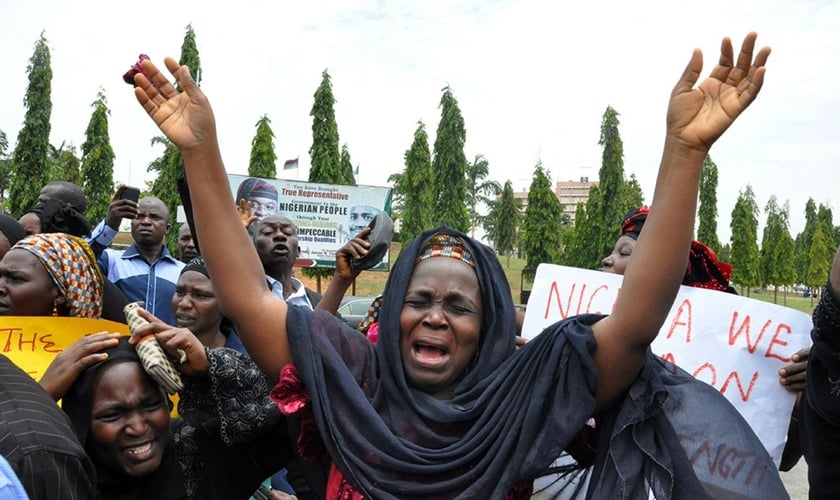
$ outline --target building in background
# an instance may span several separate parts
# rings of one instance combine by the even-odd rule
[[[578,181],[558,181],[555,185],[555,194],[560,202],[563,206],[563,214],[567,215],[572,225],[575,223],[575,215],[577,204],[587,202],[590,192],[593,187],[598,185],[598,181],[589,181],[589,178],[584,176]],[[518,191],[514,193],[514,197],[521,200],[521,210],[523,215],[528,203],[528,191]]]

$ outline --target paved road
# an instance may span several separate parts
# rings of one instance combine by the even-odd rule
[[[807,471],[807,466],[803,458],[799,462],[790,472],[782,472],[781,475],[783,481],[792,500],[808,500],[808,494]]]

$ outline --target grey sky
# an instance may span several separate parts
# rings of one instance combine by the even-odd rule
[[[42,30],[52,50],[52,143],[81,145],[98,89],[103,87],[111,110],[110,135],[116,157],[115,180],[138,185],[150,177],[145,168],[162,150],[149,144],[157,129],[143,114],[121,76],[143,51],[159,62],[166,55],[178,58],[187,24],[194,25],[203,69],[202,87],[214,105],[224,158],[229,172],[245,174],[256,123],[264,113],[272,120],[280,176],[303,179],[308,176],[312,97],[325,68],[332,76],[341,144],[346,143],[360,170],[360,184],[385,185],[388,175],[403,169],[403,154],[411,144],[418,120],[424,120],[432,143],[438,121],[441,89],[449,84],[460,104],[467,128],[466,156],[486,155],[493,180],[512,180],[517,190],[528,187],[534,164],[541,159],[555,181],[597,176],[601,153],[598,145],[600,121],[607,104],[620,113],[626,172],[638,176],[649,202],[661,151],[668,94],[696,46],[706,55],[704,77],[715,63],[721,37],[730,35],[737,46],[748,30],[759,31],[758,44],[773,47],[763,94],[710,153],[720,169],[718,234],[727,242],[731,210],[739,191],[751,184],[762,209],[771,195],[790,202],[793,233],[802,229],[804,205],[809,196],[836,209],[830,195],[837,188],[840,157],[840,76],[835,62],[840,51],[840,4],[830,1],[732,0],[639,2],[441,1],[216,2],[177,1],[145,13],[126,3],[101,0],[35,0],[0,4],[0,44],[3,48],[4,77],[0,82],[0,126],[13,144],[23,121],[27,64]],[[283,160],[300,156],[300,171],[281,172]]]

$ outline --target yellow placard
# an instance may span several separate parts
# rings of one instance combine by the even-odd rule
[[[31,375],[35,380],[39,380],[55,356],[81,337],[100,332],[113,332],[127,335],[130,333],[127,325],[108,320],[66,317],[0,316],[0,351],[22,369]]]
[[[66,317],[6,316],[0,316],[0,352],[35,379],[39,380],[55,356],[81,337],[100,332],[111,332],[130,335],[128,325],[108,320]],[[177,417],[177,408],[178,394],[169,396],[175,405],[171,414]]]

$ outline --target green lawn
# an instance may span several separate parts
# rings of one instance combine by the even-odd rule
[[[364,296],[374,296],[381,292],[388,277],[388,272],[382,271],[364,271],[356,281],[355,294],[352,289],[348,294]],[[514,257],[509,258],[501,257],[500,261],[507,277],[515,304],[519,303],[521,284],[521,272],[525,265],[525,260]],[[786,298],[780,291],[778,298],[778,304],[802,311],[810,315],[816,304],[816,299],[808,298],[803,298],[801,293],[789,293]],[[749,297],[758,300],[773,303],[774,295],[772,291],[762,291],[757,293],[749,292]],[[393,243],[391,249],[391,263],[395,261],[401,247],[398,243]],[[315,281],[302,278],[309,288],[316,289]],[[740,295],[747,296],[746,290],[737,289]],[[327,281],[322,281],[322,289],[326,289]],[[526,289],[530,289],[530,285],[527,281],[525,285]]]
[[[788,293],[786,299],[783,293],[779,292],[776,304],[799,310],[810,315],[817,303],[817,299],[813,298],[804,298],[801,293]],[[749,297],[753,299],[760,300],[774,304],[774,291],[762,291],[757,293],[750,292]],[[739,294],[746,295],[746,291],[743,292],[739,287],[738,289]]]

